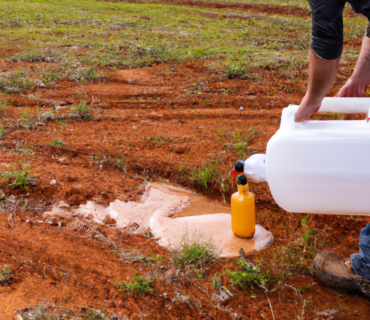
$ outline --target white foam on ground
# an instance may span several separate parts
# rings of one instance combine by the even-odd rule
[[[116,220],[118,228],[123,228],[132,223],[137,223],[140,227],[138,231],[140,231],[150,228],[151,233],[157,238],[159,244],[170,249],[175,249],[180,247],[183,239],[195,236],[205,241],[210,241],[217,246],[221,257],[233,257],[238,256],[239,248],[243,248],[245,253],[249,253],[261,250],[269,246],[273,239],[272,234],[260,226],[256,225],[256,233],[253,239],[243,239],[235,236],[231,229],[231,215],[225,213],[203,214],[199,208],[199,215],[179,218],[170,218],[176,213],[183,211],[187,206],[191,205],[191,200],[194,199],[194,193],[183,189],[171,186],[155,183],[153,184],[148,184],[142,198],[142,203],[132,202],[124,202],[117,200],[106,207],[90,201],[85,205],[81,205],[78,209],[74,210],[73,214],[85,217],[91,216],[95,222],[102,223],[108,215]],[[53,215],[53,211],[44,213],[48,215]]]

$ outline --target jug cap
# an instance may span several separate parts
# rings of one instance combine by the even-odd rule
[[[235,166],[235,171],[239,173],[240,172],[244,172],[244,164],[246,160],[238,160]]]
[[[237,184],[243,186],[247,185],[248,181],[247,183],[247,179],[245,175],[239,175],[237,179]]]

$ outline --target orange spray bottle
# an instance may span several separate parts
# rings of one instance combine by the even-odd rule
[[[249,192],[249,189],[247,179],[245,175],[239,175],[237,179],[238,191],[232,195],[231,202],[231,208],[232,230],[235,235],[239,237],[246,238],[252,238],[255,233],[255,197],[253,193]]]

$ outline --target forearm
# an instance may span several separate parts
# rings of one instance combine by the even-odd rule
[[[365,97],[367,88],[370,84],[370,26],[368,26],[367,31],[363,40],[362,46],[359,58],[357,62],[353,73],[346,83],[339,91],[337,94],[337,97]]]
[[[369,85],[370,81],[370,34],[368,34],[370,30],[369,30],[365,36],[363,40],[362,46],[359,58],[357,62],[353,73],[351,77],[363,82]],[[370,28],[370,27],[367,28],[370,29]]]
[[[330,87],[334,81],[339,67],[340,58],[331,61],[327,61],[320,58],[311,50],[310,51],[309,76],[308,87],[306,95],[306,99],[308,104],[321,104],[322,101]]]
[[[334,59],[336,60],[327,61],[320,58],[310,49],[309,68],[309,75],[308,88],[305,96],[302,101],[298,110],[295,117],[295,121],[300,122],[307,120],[320,108],[322,101],[333,82],[336,76],[339,66],[340,58]]]

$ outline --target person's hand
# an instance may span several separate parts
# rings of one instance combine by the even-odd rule
[[[305,96],[302,101],[295,115],[295,122],[299,123],[310,119],[311,116],[315,115],[320,108],[321,106],[321,101],[319,102],[312,102],[307,99],[307,96]]]
[[[337,97],[366,97],[366,92],[369,85],[370,84],[365,81],[363,81],[359,79],[357,79],[350,77],[352,78],[349,78],[345,85],[339,90],[336,96]]]

